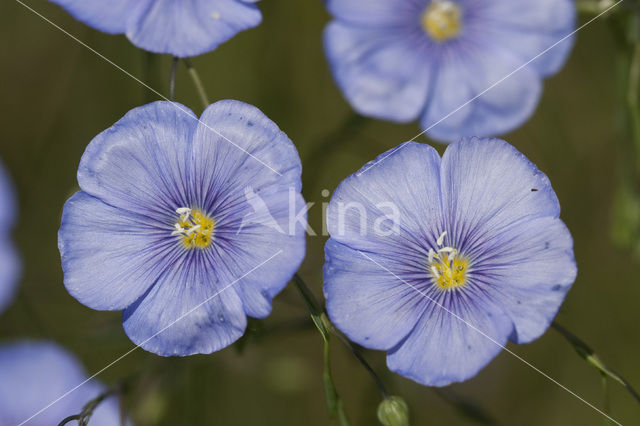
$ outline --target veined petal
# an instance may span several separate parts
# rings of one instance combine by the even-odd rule
[[[404,122],[416,119],[424,107],[433,88],[435,69],[429,60],[433,48],[424,35],[420,34],[419,23],[416,19],[416,27],[392,29],[351,26],[339,21],[334,21],[327,26],[324,36],[324,46],[335,80],[347,99],[356,111],[364,115],[395,121]]]
[[[519,57],[504,49],[485,44],[463,48],[444,50],[439,60],[439,71],[430,102],[421,120],[421,126],[431,138],[444,142],[450,142],[466,136],[493,136],[505,133],[518,127],[532,115],[538,103],[542,88],[541,77],[530,67],[520,68],[523,64]],[[479,43],[479,40],[467,43]]]
[[[187,156],[198,119],[189,109],[178,103],[156,102],[132,110],[113,126],[100,134],[89,144],[82,158],[78,172],[78,181],[83,191],[113,206],[133,213],[146,215],[158,221],[165,222],[177,207],[189,206],[186,196],[190,184],[187,180]]]
[[[416,286],[423,288],[423,283],[429,279],[426,270],[422,277],[416,277],[415,273],[406,273],[412,269],[405,268],[387,257],[368,252],[362,252],[350,248],[330,238],[325,247],[326,262],[324,268],[324,291],[327,302],[327,310],[331,321],[353,341],[365,347],[381,350],[391,349],[409,334],[421,316],[427,304],[411,285],[404,283],[403,279],[410,280]]]
[[[194,198],[201,201],[203,209],[219,213],[231,209],[239,199],[245,201],[247,189],[260,195],[301,190],[301,164],[296,148],[286,135],[277,126],[257,108],[242,102],[230,100],[218,101],[206,109],[201,118],[195,133],[191,159],[193,163],[193,181],[197,183],[192,190]]]
[[[61,255],[64,274],[64,283],[70,294],[84,304],[94,309],[105,310],[120,310],[126,308],[143,295],[172,261],[172,254],[176,248],[175,241],[166,238],[171,234],[172,224],[168,223],[165,230],[145,216],[128,212],[111,206],[81,191],[72,196],[65,204],[58,239],[58,244]]]
[[[65,8],[76,19],[104,32],[113,34],[124,33],[131,18],[136,16],[138,12],[146,7],[153,0],[112,0],[108,1],[82,0],[49,0]]]
[[[446,216],[449,220],[448,233],[456,242],[458,249],[471,257],[486,238],[523,219],[548,216],[558,218],[560,211],[558,200],[546,175],[512,146],[501,140],[471,138],[450,145],[443,156],[441,174],[443,203]]]
[[[400,0],[326,0],[327,9],[338,19],[355,25],[374,26],[392,26],[405,25],[409,21],[419,22],[418,18],[422,9],[426,9],[427,5],[426,2]]]
[[[149,3],[143,12],[139,14],[136,20],[129,22],[126,33],[129,39],[137,46],[156,53],[167,53],[181,57],[195,56],[212,50],[241,31],[257,26],[262,20],[261,14],[257,6],[243,1],[233,0],[184,0],[177,2],[173,0],[156,0]]]
[[[429,246],[434,246],[439,235],[443,221],[440,191],[440,157],[433,147],[413,142],[407,142],[381,155],[374,161],[367,164],[358,172],[345,179],[339,186],[334,193],[327,211],[327,224],[331,238],[354,249],[370,251],[396,249],[398,254],[406,252],[407,247],[427,254]],[[429,222],[424,221],[425,217],[429,217]]]
[[[553,320],[576,277],[577,269],[573,254],[573,242],[570,234],[565,225],[559,219],[552,217],[541,217],[519,222],[511,226],[494,236],[486,238],[483,244],[483,251],[478,256],[471,273],[474,281],[481,281],[497,302],[511,318],[515,326],[515,332],[510,339],[518,343],[527,343],[536,339],[545,332]]]
[[[454,382],[464,381],[474,376],[502,350],[513,327],[511,321],[498,306],[479,293],[463,296],[454,292],[443,292],[437,300],[446,310],[432,302],[407,338],[387,355],[387,364],[392,371],[428,386],[444,386]]]
[[[270,312],[272,299],[288,282],[300,265],[305,253],[305,236],[306,212],[296,222],[296,215],[304,210],[305,203],[300,193],[301,164],[295,146],[281,130],[257,108],[241,102],[228,100],[215,103],[204,112],[195,135],[192,155],[193,165],[193,181],[198,183],[193,190],[194,199],[201,200],[202,206],[216,218],[216,228],[214,242],[215,255],[219,262],[225,264],[232,276],[239,276],[262,262],[268,261],[260,270],[245,277],[235,286],[242,299],[247,315],[264,318]]]
[[[222,349],[237,340],[244,332],[246,325],[246,318],[241,299],[233,287],[242,276],[232,277],[212,263],[204,251],[195,252],[185,251],[179,261],[173,263],[149,291],[134,304],[123,312],[123,324],[126,333],[132,341],[146,350],[164,356],[183,356],[201,353],[207,354]]]
[[[13,246],[6,236],[0,234],[0,312],[7,308],[13,299],[16,292],[19,274],[21,269],[19,259],[14,247]]]
[[[213,245],[217,264],[224,264],[229,276],[242,277],[234,287],[241,298],[247,315],[259,318],[267,317],[271,310],[271,301],[287,284],[299,267],[305,255],[306,248],[305,244],[306,218],[305,202],[300,193],[284,191],[269,195],[260,193],[247,193],[246,200],[238,204],[236,211],[226,213],[224,221],[219,223]],[[293,220],[297,212],[305,212],[299,221]],[[261,265],[258,269],[252,271],[257,265]]]

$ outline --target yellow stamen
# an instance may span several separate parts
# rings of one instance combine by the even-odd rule
[[[181,215],[175,225],[176,230],[173,233],[173,235],[179,235],[182,243],[186,248],[194,248],[203,249],[208,247],[212,243],[215,223],[214,219],[208,216],[203,212],[197,209],[180,208],[176,211]]]
[[[433,0],[422,16],[421,22],[423,28],[432,39],[438,42],[443,42],[457,37],[462,32],[462,12],[459,6],[454,2],[446,0]]]
[[[466,272],[468,268],[468,260],[460,255],[455,250],[450,253],[440,251],[438,254],[435,254],[429,268],[435,283],[439,288],[445,290],[461,287],[466,284]]]

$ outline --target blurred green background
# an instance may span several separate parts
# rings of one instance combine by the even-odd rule
[[[122,332],[120,313],[91,311],[73,299],[64,289],[56,241],[61,209],[66,198],[77,189],[75,175],[82,152],[93,137],[123,116],[128,110],[155,98],[141,85],[16,2],[0,1],[0,133],[0,158],[14,179],[20,202],[20,218],[14,235],[25,265],[17,301],[0,318],[0,341],[25,337],[54,339],[78,355],[90,373],[98,370],[134,346]],[[615,43],[604,19],[582,30],[566,68],[546,83],[544,95],[535,116],[519,130],[505,137],[549,175],[563,207],[562,217],[573,233],[580,274],[557,319],[596,348],[602,359],[640,387],[640,309],[640,268],[631,255],[612,246],[610,235],[614,195],[630,141],[621,138],[616,113],[620,102]],[[285,131],[297,146],[304,164],[305,198],[318,203],[311,211],[311,226],[321,230],[321,189],[333,190],[342,179],[385,151],[418,134],[417,124],[400,125],[365,119],[350,128],[347,137],[337,137],[339,128],[354,116],[331,79],[320,39],[329,17],[320,0],[266,0],[259,3],[265,19],[258,28],[241,33],[215,51],[193,59],[212,100],[235,98],[258,106]],[[99,378],[110,384],[141,369],[148,370],[124,399],[137,425],[330,425],[322,390],[322,342],[318,333],[304,321],[307,311],[291,285],[275,300],[273,314],[240,344],[208,356],[166,359],[138,350],[104,372]],[[595,411],[504,351],[478,377],[447,389],[482,406],[500,425],[601,425],[603,420]],[[170,57],[145,55],[121,36],[105,35],[84,25],[45,0],[23,1],[129,72],[167,95]],[[596,406],[602,405],[600,376],[583,362],[552,329],[536,342],[525,346],[509,345],[510,349]],[[393,394],[403,395],[411,406],[412,425],[476,425],[433,391],[387,371],[382,352],[365,352]],[[366,372],[337,341],[332,348],[335,381],[353,425],[374,425],[378,394]],[[308,237],[308,255],[300,271],[319,297],[321,292],[324,237]],[[640,407],[620,387],[611,384],[612,414],[624,425],[640,424]],[[183,65],[178,71],[176,99],[200,113],[201,106]]]

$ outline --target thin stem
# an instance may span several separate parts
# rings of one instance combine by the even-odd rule
[[[592,366],[604,375],[612,379],[621,385],[635,398],[638,403],[640,403],[640,396],[627,380],[617,373],[610,369],[602,362],[593,349],[566,328],[554,321],[551,326],[562,335],[573,347],[576,352]]]
[[[188,58],[182,58],[186,66],[190,76],[198,93],[199,97],[204,108],[207,108],[210,104],[208,96],[200,78],[196,70],[193,66],[191,62]]]
[[[603,393],[603,412],[610,417],[611,412],[609,392],[608,378],[605,374],[601,374],[602,387]],[[613,421],[608,418],[603,418],[603,422],[605,426],[609,426],[614,425]]]
[[[174,56],[172,59],[171,67],[170,71],[169,92],[169,99],[170,101],[174,101],[175,97],[175,84],[177,69],[179,58]]]
[[[294,280],[295,284],[306,303],[312,315],[320,316],[321,326],[327,334],[330,332],[336,336],[349,350],[362,365],[372,378],[380,392],[383,399],[387,399],[389,395],[382,381],[371,366],[366,360],[359,349],[348,339],[341,333],[336,328],[330,321],[320,306],[317,300],[304,281],[298,274],[294,274]]]
[[[111,388],[99,395],[95,398],[87,403],[79,414],[69,416],[60,422],[57,426],[63,426],[70,422],[74,420],[78,421],[79,426],[83,426],[87,425],[96,408],[106,399],[112,396],[117,394],[119,392],[118,388]]]

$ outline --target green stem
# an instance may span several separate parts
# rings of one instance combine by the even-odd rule
[[[171,67],[170,71],[169,90],[169,100],[173,102],[175,98],[175,84],[177,69],[179,58],[174,56],[172,59]]]
[[[611,410],[610,403],[609,390],[608,379],[606,375],[601,373],[602,386],[603,394],[603,412],[611,418]],[[609,418],[606,417],[602,420],[605,426],[612,426],[616,424]]]
[[[186,58],[183,58],[184,63],[193,82],[201,102],[204,108],[207,108],[210,104],[207,93],[198,74],[196,70],[193,66],[190,60]]]
[[[627,380],[617,373],[607,367],[600,359],[593,349],[566,328],[554,321],[551,326],[562,335],[573,347],[575,351],[593,367],[597,369],[602,374],[620,384],[635,398],[638,403],[640,403],[640,396]]]
[[[296,273],[293,280],[310,313],[312,320],[321,334],[324,346],[323,351],[324,360],[323,379],[327,408],[331,418],[337,418],[341,426],[349,426],[349,422],[344,409],[344,404],[337,391],[331,375],[330,350],[330,333],[327,326],[328,322],[317,300],[300,276]]]

